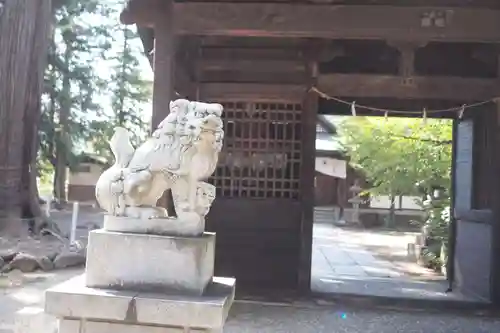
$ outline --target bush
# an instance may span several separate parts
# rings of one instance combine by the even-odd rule
[[[427,200],[423,201],[423,208],[427,213],[427,217],[424,223],[424,227],[426,239],[426,248],[423,255],[426,256],[432,268],[440,268],[441,266],[446,264],[447,253],[441,253],[442,248],[446,251],[448,247],[450,216],[450,199],[447,195],[446,197],[434,198],[429,197]]]

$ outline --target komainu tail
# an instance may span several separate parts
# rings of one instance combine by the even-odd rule
[[[126,168],[128,165],[134,154],[135,150],[131,142],[129,132],[124,128],[120,127],[116,127],[113,135],[109,143],[112,151],[115,158],[115,166],[122,168]]]

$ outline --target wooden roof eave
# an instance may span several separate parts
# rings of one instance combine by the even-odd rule
[[[150,63],[151,67],[153,67],[154,61],[153,63],[154,55],[154,30],[153,28],[143,27],[137,26],[137,29],[138,33],[143,45],[143,50]]]
[[[319,124],[330,134],[337,134],[337,129],[334,124],[333,124],[329,121],[328,121],[324,115],[318,115],[317,119]]]
[[[139,11],[143,11],[145,7],[143,1],[132,0],[128,0],[126,5],[120,14],[120,19],[121,23],[128,25],[136,24],[137,30],[143,46],[144,53],[148,59],[150,63],[151,67],[153,67],[154,41],[155,35],[153,27],[140,25],[135,22],[134,16],[134,12]]]
[[[175,15],[174,26],[177,34],[213,36],[306,38],[345,39],[373,39],[410,40],[418,42],[438,41],[445,42],[472,42],[495,43],[500,41],[500,22],[498,18],[500,10],[484,8],[469,8],[445,6],[430,7],[426,6],[376,5],[322,5],[307,3],[233,2],[186,2],[174,2]],[[148,0],[129,0],[125,9],[121,15],[121,21],[126,24],[137,24],[150,27],[162,18],[162,7],[168,1]],[[429,16],[438,15],[444,17],[439,26]]]

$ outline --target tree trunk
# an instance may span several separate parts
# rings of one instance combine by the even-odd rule
[[[67,199],[66,186],[66,178],[68,162],[68,156],[70,145],[68,123],[71,110],[71,86],[70,73],[64,73],[63,75],[59,117],[59,127],[56,136],[56,162],[54,174],[54,196],[59,203],[65,203]],[[73,51],[69,45],[66,45],[64,57],[65,64],[68,65],[71,55]]]
[[[125,90],[126,70],[128,51],[128,43],[127,26],[124,26],[122,31],[124,40],[122,51],[121,68],[119,78],[120,81],[118,87],[118,107],[116,111],[117,113],[117,122],[118,126],[125,126],[125,96],[127,92]]]
[[[25,124],[27,110],[33,112],[34,108],[38,112],[39,101],[33,102],[35,98],[40,99],[40,91],[31,91],[39,86],[41,77],[38,71],[34,73],[29,71],[43,66],[45,47],[41,41],[47,37],[41,26],[47,26],[43,22],[47,16],[44,14],[47,6],[50,14],[50,0],[17,0],[15,1],[2,1],[3,5],[0,11],[0,220],[0,227],[19,226],[22,215],[24,186],[23,182],[30,178],[25,176],[25,170],[31,163],[31,153],[29,163],[26,162],[27,155],[24,150],[31,150],[33,143],[29,138],[25,138],[27,131],[33,131],[33,124]]]
[[[391,193],[390,196],[390,202],[389,215],[387,220],[386,227],[391,229],[395,227],[395,201],[396,197],[395,195]]]
[[[29,89],[26,104],[24,123],[24,137],[23,174],[22,178],[23,188],[23,216],[26,218],[38,218],[42,215],[39,202],[39,195],[37,183],[37,173],[36,162],[38,153],[39,145],[38,129],[41,115],[41,95],[43,90],[44,76],[44,72],[47,62],[47,55],[51,18],[51,0],[38,1],[39,7],[38,14],[36,18],[36,32],[33,39],[33,50],[31,54],[31,58],[29,70]]]

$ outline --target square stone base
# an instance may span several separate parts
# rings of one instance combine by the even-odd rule
[[[83,332],[88,333],[115,333],[113,332],[122,333],[222,333],[222,330],[185,329],[181,328],[162,327],[152,326],[147,326],[124,324],[105,322],[90,321],[86,320],[63,319],[59,321],[58,329],[58,333],[79,333]]]
[[[90,232],[87,252],[86,275],[86,286],[96,288],[160,292],[174,292],[193,295],[201,295],[207,285],[211,282],[214,273],[215,233],[205,233],[199,237],[180,237],[114,232],[102,230],[95,230]]]
[[[234,299],[235,285],[235,280],[231,278],[215,278],[202,296],[171,296],[163,294],[96,289],[85,287],[84,282],[85,276],[81,275],[46,291],[45,300],[45,312],[57,316],[59,320],[59,333],[107,333],[111,332],[132,333],[200,333],[204,332],[221,333],[230,308]]]

